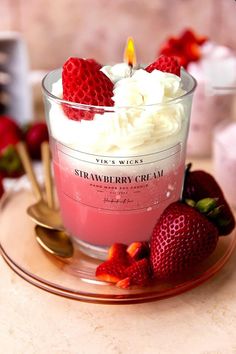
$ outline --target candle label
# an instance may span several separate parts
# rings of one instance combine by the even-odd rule
[[[55,165],[55,174],[57,186],[61,193],[77,202],[89,207],[112,211],[128,211],[145,209],[150,210],[157,207],[164,202],[179,198],[182,186],[182,180],[184,168],[184,164],[181,158],[181,144],[177,144],[167,149],[147,154],[126,157],[102,156],[86,153],[69,148],[57,142],[53,142],[53,157]]]

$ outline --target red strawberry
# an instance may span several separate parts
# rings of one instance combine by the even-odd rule
[[[1,141],[3,137],[4,139],[4,133],[5,135],[6,131],[10,131],[16,133],[16,135],[20,138],[22,134],[21,133],[20,127],[17,124],[12,117],[4,115],[3,115],[1,116],[0,117],[0,131]]]
[[[166,208],[156,225],[153,231],[150,242],[150,259],[153,272],[155,277],[160,278],[168,278],[175,274],[180,273],[199,263],[208,257],[214,250],[217,244],[218,238],[218,230],[206,217],[194,208],[180,202],[174,202]]]
[[[125,278],[125,270],[126,268],[121,262],[113,260],[107,260],[99,265],[96,270],[96,277],[101,280],[109,282],[116,283],[124,278]]]
[[[131,265],[125,270],[126,276],[130,278],[130,281],[131,285],[146,286],[149,281],[151,278],[151,269],[149,261],[146,257],[135,262]]]
[[[78,103],[97,106],[113,106],[114,104],[112,99],[113,93],[113,84],[109,78],[100,70],[100,66],[94,59],[69,58],[65,63],[63,67],[62,77],[63,91],[63,99],[73,102]],[[66,114],[70,119],[77,120],[85,119],[88,120],[92,120],[95,112],[97,111],[92,110],[79,109],[73,108],[69,105],[64,104],[63,109]],[[103,113],[102,109],[96,112],[99,113]]]
[[[12,118],[7,116],[0,116],[0,138],[1,136],[0,143],[0,170],[1,174],[7,177],[16,177],[23,172],[21,163],[18,155],[14,146],[18,143],[21,138],[22,134],[20,128]]]
[[[150,251],[148,242],[142,241],[144,242],[139,242],[134,242],[128,246],[127,251],[131,258],[135,260],[139,260],[141,259],[149,256]]]
[[[127,276],[123,279],[118,282],[117,282],[116,286],[125,289],[127,289],[134,285],[143,286],[147,285],[152,277],[152,273],[150,263],[148,259],[147,258],[143,258],[133,263],[133,264],[126,268],[125,272]]]
[[[91,59],[87,59],[86,58],[87,62],[91,63],[96,66],[97,66],[97,67],[99,71],[102,67],[103,66],[94,59],[90,58]]]
[[[26,133],[25,138],[25,139],[30,156],[35,159],[40,159],[41,155],[41,144],[43,141],[47,141],[49,140],[49,136],[47,127],[46,123],[42,122],[34,122],[29,128]]]
[[[201,36],[196,35],[191,29],[186,29],[180,36],[176,37],[169,37],[166,42],[162,45],[158,54],[162,54],[175,57],[178,61],[180,65],[186,68],[190,62],[197,61],[201,58],[201,46],[207,39],[207,37]]]
[[[220,187],[212,175],[206,172],[201,170],[189,171],[191,167],[191,163],[187,169],[185,179],[183,194],[183,199],[191,199],[196,202],[204,198],[209,197],[214,198],[218,198],[217,206],[221,206],[220,212],[215,219],[212,220],[218,229],[220,235],[226,235],[230,233],[234,229],[235,225],[235,219]]]
[[[123,288],[128,288],[132,285],[144,286],[148,281],[151,277],[151,271],[150,264],[147,258],[141,258],[142,254],[146,255],[149,250],[146,242],[136,242],[131,244],[130,251],[130,255],[127,251],[127,246],[123,244],[116,243],[111,246],[108,252],[108,260],[102,263],[97,267],[96,271],[96,275],[100,280],[105,281],[116,283],[117,286]],[[136,262],[135,257],[140,257]]]
[[[2,196],[4,192],[3,183],[2,182],[3,178],[1,174],[0,175],[0,199],[1,197]]]
[[[163,55],[160,56],[160,57],[156,59],[157,60],[145,68],[146,71],[151,72],[156,69],[157,70],[174,74],[178,76],[180,76],[180,66],[178,62],[174,57]]]
[[[181,36],[181,41],[184,43],[191,43],[189,42],[195,43],[199,45],[201,45],[205,43],[207,39],[207,37],[205,36],[201,36],[196,34],[193,30],[189,29],[185,29]]]
[[[121,280],[116,283],[116,286],[123,289],[129,289],[131,286],[131,278],[129,277],[127,277]]]
[[[115,243],[109,248],[108,253],[108,260],[113,260],[118,261],[124,265],[128,265],[132,263],[133,260],[132,259],[127,252],[127,245],[120,243]]]

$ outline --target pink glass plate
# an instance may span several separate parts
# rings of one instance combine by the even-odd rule
[[[118,288],[111,284],[98,281],[94,275],[96,267],[99,261],[84,255],[77,249],[72,259],[68,260],[62,260],[46,253],[37,243],[35,236],[33,223],[26,214],[26,208],[35,201],[30,192],[25,191],[15,192],[11,192],[4,195],[1,202],[0,223],[0,244],[2,256],[6,262],[17,274],[30,283],[48,292],[72,299],[96,303],[111,304],[124,304],[145,302],[164,299],[182,293],[195,287],[206,281],[220,270],[226,263],[233,251],[236,245],[236,239],[235,232],[226,237],[221,237],[214,253],[203,263],[189,273],[170,281],[157,281],[150,286],[142,288],[136,288],[129,290],[123,290]]]

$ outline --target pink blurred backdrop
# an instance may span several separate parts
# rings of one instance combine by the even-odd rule
[[[205,34],[219,43],[228,45],[236,49],[236,40],[235,36],[236,30],[236,0],[230,0],[116,0],[59,0],[55,1],[41,0],[0,0],[0,11],[1,17],[0,30],[14,30],[22,33],[28,46],[31,69],[41,69],[46,70],[61,66],[68,56],[93,57],[103,63],[113,62],[122,60],[124,45],[128,36],[133,36],[136,46],[138,61],[147,63],[153,60],[159,46],[168,35],[178,33],[186,26],[194,28],[200,34]]]

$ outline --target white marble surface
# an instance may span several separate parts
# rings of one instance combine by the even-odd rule
[[[201,286],[181,295],[161,301],[143,304],[125,305],[103,305],[84,303],[66,299],[50,294],[35,287],[24,281],[9,268],[0,256],[0,353],[13,354],[88,354],[92,353],[117,354],[129,353],[141,354],[158,353],[177,354],[236,354],[236,253],[234,253],[230,260],[216,276]]]
[[[0,333],[1,353],[14,354],[47,354],[110,353],[114,354],[127,353],[168,353],[194,354],[200,353],[223,354],[236,353],[236,296],[236,256],[235,254],[220,273],[208,282],[193,290],[179,296],[153,303],[130,305],[102,305],[83,303],[65,299],[42,291],[25,282],[9,269],[2,259],[0,259],[0,276],[1,280],[0,295]]]

